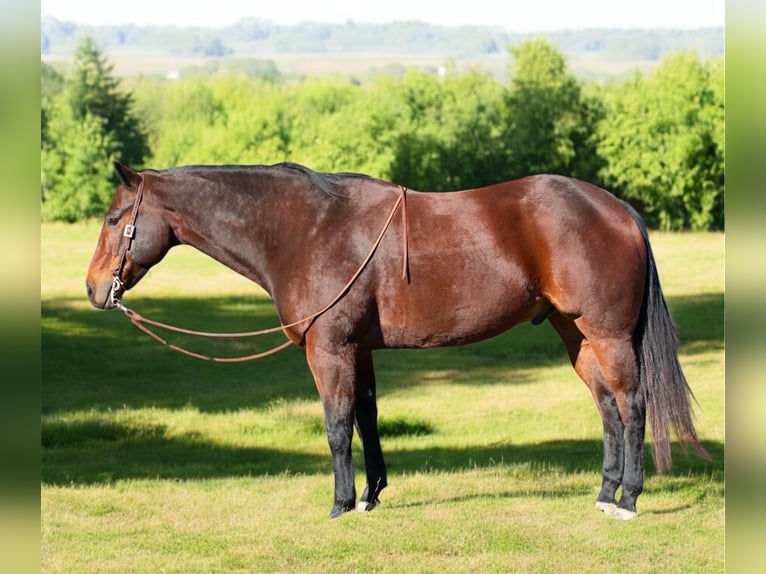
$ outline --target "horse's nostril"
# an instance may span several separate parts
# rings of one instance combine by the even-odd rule
[[[89,298],[91,298],[93,294],[93,290],[92,286],[88,283],[86,283],[87,294]]]

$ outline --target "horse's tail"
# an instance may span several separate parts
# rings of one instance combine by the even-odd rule
[[[685,377],[678,358],[678,340],[677,331],[662,291],[645,223],[634,209],[626,204],[629,212],[641,231],[646,248],[647,266],[646,285],[641,315],[634,334],[634,343],[638,359],[640,374],[639,386],[644,399],[652,431],[654,464],[660,473],[670,469],[672,462],[670,442],[670,426],[683,445],[691,444],[700,456],[709,460],[709,455],[698,439],[693,425],[690,401],[694,397]]]

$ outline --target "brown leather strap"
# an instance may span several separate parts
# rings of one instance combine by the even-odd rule
[[[114,270],[114,276],[121,281],[121,277],[128,251],[135,236],[135,226],[138,214],[138,210],[142,200],[144,189],[144,175],[142,171],[138,173],[140,179],[129,222],[125,227],[120,242],[121,254],[117,265]]]
[[[334,306],[347,292],[362,272],[372,258],[396,213],[401,204],[402,210],[403,234],[403,273],[402,278],[409,281],[408,242],[406,196],[407,187],[400,186],[400,193],[384,225],[366,257],[356,271],[335,297],[321,309],[305,318],[286,325],[251,332],[227,333],[206,332],[182,328],[146,318],[117,300],[116,305],[130,320],[133,325],[168,348],[189,356],[200,359],[217,362],[241,362],[265,357],[287,348],[293,342],[289,340],[278,346],[264,352],[246,356],[229,358],[215,357],[193,352],[170,343],[149,329],[147,325],[173,332],[194,336],[214,338],[242,338],[259,336],[283,331],[314,320]],[[134,213],[131,217],[131,225],[135,225],[135,217],[140,196],[137,196],[134,206]],[[143,174],[139,191],[143,192]],[[304,330],[303,336],[310,325]]]
[[[408,224],[407,213],[406,194],[407,188],[403,186],[400,186],[401,193],[400,197],[402,205],[403,244],[403,264],[402,279],[407,281],[409,283],[410,279],[409,272],[408,249]]]

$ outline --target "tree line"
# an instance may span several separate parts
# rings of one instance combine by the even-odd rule
[[[379,77],[364,83],[338,77],[282,81],[279,77],[265,79],[231,71],[185,77],[174,81],[142,78],[128,92],[114,76],[109,62],[86,36],[77,49],[74,66],[65,78],[43,63],[41,110],[42,141],[41,162],[42,211],[43,219],[72,221],[104,214],[116,184],[110,163],[116,159],[137,167],[160,168],[186,164],[298,162],[319,171],[357,171],[426,191],[445,191],[476,187],[535,173],[559,173],[594,182],[635,205],[652,227],[666,229],[722,229],[724,224],[724,59],[704,59],[687,51],[666,56],[651,73],[637,72],[628,79],[603,85],[580,80],[571,73],[562,54],[545,39],[532,39],[510,48],[510,82],[502,84],[480,69],[461,73],[449,64],[438,73],[410,69],[401,77]]]
[[[44,16],[41,20],[41,53],[62,53],[74,50],[82,33],[93,37],[99,45],[111,51],[128,50],[190,56],[219,56],[232,53],[238,57],[280,53],[336,53],[433,54],[473,55],[502,54],[506,46],[519,44],[531,38],[530,34],[508,32],[500,21],[496,26],[442,26],[420,21],[393,21],[385,23],[370,23],[350,21],[339,23],[302,22],[297,24],[285,25],[256,18],[245,18],[222,28],[204,27],[146,26],[130,24],[91,27]],[[543,33],[545,38],[560,51],[574,58],[615,62],[645,60],[656,61],[669,52],[692,50],[701,57],[715,57],[724,55],[725,36],[723,27],[687,30],[679,29],[592,29],[572,31],[551,31]]]

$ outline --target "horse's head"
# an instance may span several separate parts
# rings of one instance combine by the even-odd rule
[[[147,182],[144,175],[118,163],[114,163],[121,181],[104,222],[94,255],[89,266],[86,283],[88,296],[94,306],[101,309],[115,308],[125,290],[132,288],[146,273],[151,267],[162,259],[170,247],[176,243],[171,228],[165,220],[161,209],[150,199],[142,199]]]

